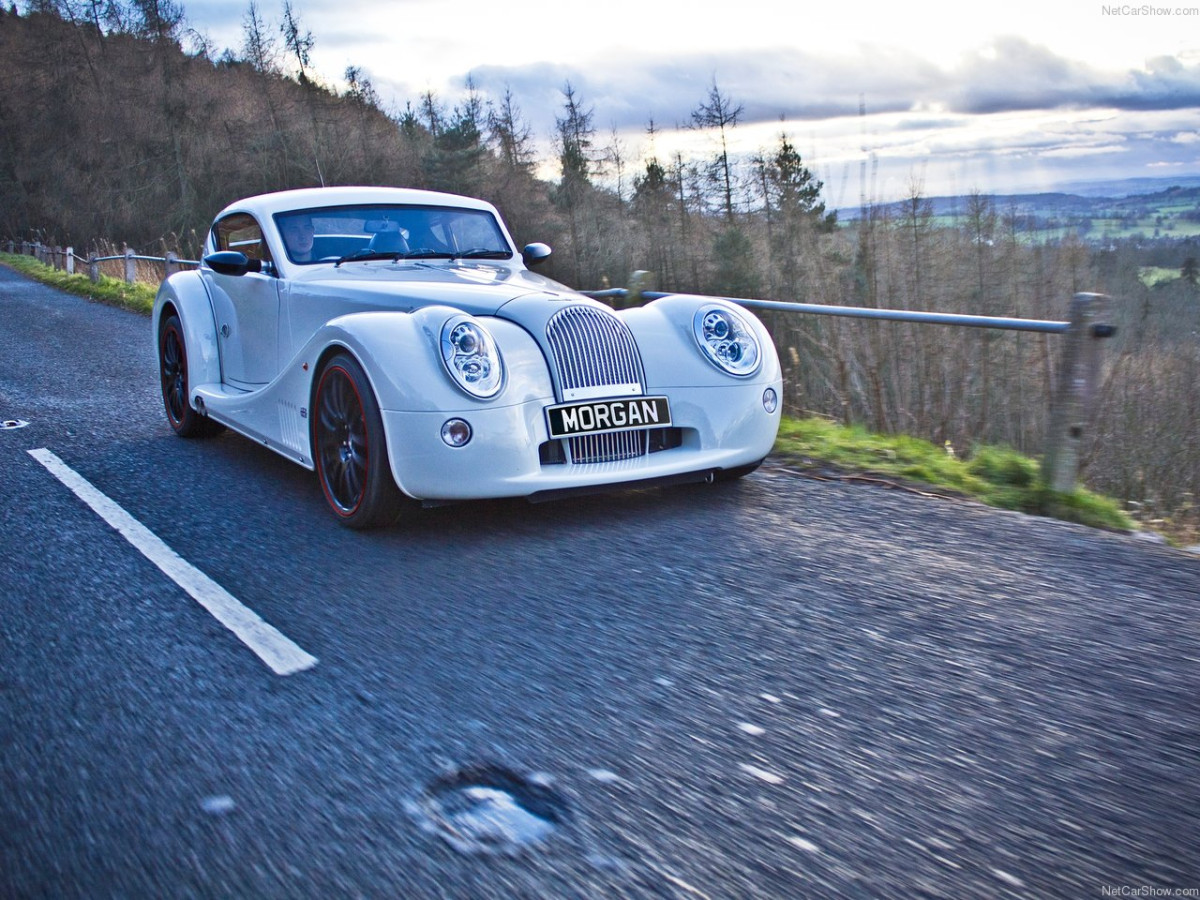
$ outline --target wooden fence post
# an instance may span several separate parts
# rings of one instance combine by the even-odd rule
[[[1093,420],[1102,367],[1101,341],[1116,332],[1113,326],[1101,323],[1107,309],[1107,297],[1101,294],[1077,293],[1071,301],[1068,330],[1063,337],[1064,342],[1057,382],[1051,403],[1049,431],[1042,469],[1042,477],[1045,485],[1055,492],[1068,493],[1075,489],[1078,481],[1081,451],[1086,430]]]
[[[88,259],[88,274],[91,281],[95,283],[99,281],[100,275],[98,258],[96,252],[90,252]]]
[[[167,251],[164,263],[164,279],[169,277],[177,272],[181,269],[178,262],[178,257],[174,251]]]
[[[134,258],[134,252],[130,247],[125,247],[124,252],[124,276],[126,283],[133,284],[136,280],[136,262]]]
[[[73,247],[69,246],[65,250],[64,264],[67,274],[71,275],[75,274],[75,257]]]

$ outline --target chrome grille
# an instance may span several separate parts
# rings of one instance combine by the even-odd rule
[[[602,396],[607,392],[594,389],[614,386],[614,394],[640,393],[642,382],[641,356],[628,327],[615,315],[593,307],[572,306],[556,314],[547,325],[547,335],[565,401],[581,395]]]
[[[638,430],[590,435],[568,438],[571,461],[576,464],[611,462],[636,458],[647,454],[648,431]]]

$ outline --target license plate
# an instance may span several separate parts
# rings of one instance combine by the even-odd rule
[[[551,439],[616,431],[664,427],[671,425],[671,415],[668,398],[662,396],[597,400],[549,406],[546,411]]]

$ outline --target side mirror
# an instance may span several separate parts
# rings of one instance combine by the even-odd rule
[[[552,248],[543,243],[530,243],[524,247],[522,254],[524,263],[527,267],[532,268],[546,261],[552,255]]]
[[[234,276],[242,276],[250,272],[258,273],[264,270],[262,260],[249,258],[245,254],[238,251],[220,251],[208,255],[203,258],[203,262],[214,271],[220,274]]]

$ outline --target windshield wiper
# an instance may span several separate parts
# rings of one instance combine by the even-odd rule
[[[448,252],[444,251],[440,251],[424,248],[419,248],[399,254],[400,258],[408,260],[415,259],[449,259],[453,256]]]
[[[511,251],[486,248],[477,248],[453,253],[425,248],[419,248],[407,251],[373,251],[365,248],[341,257],[335,262],[335,268],[348,261],[368,261],[389,260],[394,262],[401,260],[446,259],[452,260],[465,259],[510,259],[512,255]]]
[[[344,256],[337,260],[335,267],[350,261],[371,261],[388,260],[394,262],[402,260],[447,259],[454,258],[451,253],[424,248],[419,248],[411,251],[375,251],[363,249]]]
[[[404,253],[392,251],[388,252],[376,251],[362,249],[355,252],[340,257],[335,263],[335,268],[346,262],[353,261],[366,261],[389,260],[394,261],[405,256]]]
[[[451,259],[493,259],[497,260],[506,259],[511,259],[512,255],[511,251],[486,248],[476,248],[468,250],[457,252],[450,256]]]

